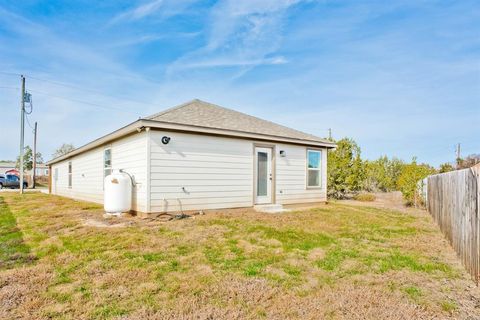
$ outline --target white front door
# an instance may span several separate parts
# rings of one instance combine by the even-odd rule
[[[255,150],[255,204],[267,204],[272,203],[272,183],[273,179],[272,170],[272,148],[256,147]]]

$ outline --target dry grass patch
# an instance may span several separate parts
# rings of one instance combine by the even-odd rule
[[[262,214],[247,210],[219,210],[191,219],[166,222],[132,217],[113,218],[107,221],[102,218],[102,208],[94,204],[41,194],[5,194],[0,195],[0,249],[0,318],[107,319],[175,319],[180,318],[217,319],[319,319],[399,319],[464,318],[479,314],[480,295],[431,221],[424,212],[411,210],[404,212],[380,208],[336,204],[277,215]]]
[[[376,198],[374,194],[370,193],[360,193],[354,196],[354,198],[355,200],[365,202],[371,202],[375,201]]]

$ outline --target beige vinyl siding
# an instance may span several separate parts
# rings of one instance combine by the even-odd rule
[[[111,147],[112,152],[112,169],[122,169],[134,178],[136,185],[133,191],[132,205],[134,210],[144,212],[146,211],[147,154],[146,145],[146,135],[143,131],[142,133],[134,134],[105,145],[80,154],[73,157],[52,165],[52,194],[62,195],[67,197],[99,203],[103,203],[104,155],[104,148]],[[68,187],[68,161],[72,161],[72,188]],[[58,176],[56,176],[57,170],[58,168]]]
[[[188,210],[246,207],[253,205],[253,148],[252,141],[194,134],[151,131],[151,169],[150,173],[151,185],[151,211],[156,212]],[[163,136],[171,137],[169,144],[165,145],[160,141]]]
[[[152,130],[131,135],[52,165],[52,193],[82,200],[103,203],[103,153],[105,148],[110,147],[112,151],[112,168],[124,170],[134,177],[136,185],[133,196],[133,209],[142,212],[156,212],[229,208],[252,206],[254,200],[253,189],[254,144],[259,141],[185,133],[156,131]],[[276,181],[275,194],[276,203],[285,204],[326,201],[326,149],[322,149],[322,157],[321,188],[306,188],[306,179],[307,147],[288,144],[272,144],[275,148],[275,161],[276,165],[274,169]],[[72,188],[68,188],[68,161],[72,161]],[[160,141],[164,135],[172,138],[166,146]],[[286,151],[286,157],[279,157],[280,150]]]
[[[133,210],[141,212],[146,212],[147,194],[147,135],[144,131],[140,133],[131,135],[116,141],[111,144],[112,150],[112,170],[122,170],[131,175],[135,182],[135,186],[133,189],[132,206]]]
[[[253,173],[254,145],[255,141],[231,138],[183,133],[152,131],[151,136],[150,182],[151,194],[151,212],[210,209],[242,207],[248,207],[253,205]],[[320,188],[306,188],[306,179],[307,147],[287,144],[271,144],[275,146],[276,170],[276,203],[285,204],[326,201],[326,149],[322,149],[322,165],[321,178],[322,184]],[[165,145],[160,141],[163,136],[171,137],[169,144]],[[287,157],[279,157],[280,150],[286,151]]]
[[[321,164],[321,188],[307,188],[306,184],[307,172],[306,174],[307,158],[307,147],[293,145],[277,144],[276,165],[276,202],[280,204],[288,204],[326,201],[326,177],[327,153],[326,149],[313,149],[322,151]],[[286,151],[286,157],[279,157],[280,150]]]
[[[102,149],[97,148],[61,162],[53,165],[52,170],[53,175],[52,180],[52,193],[72,198],[100,203],[103,203],[103,154]],[[72,163],[72,188],[67,187],[69,178],[68,167],[70,160]],[[56,174],[58,168],[58,176]]]

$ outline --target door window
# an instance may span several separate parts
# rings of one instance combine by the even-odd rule
[[[255,200],[255,204],[265,204],[272,203],[273,199],[273,192],[272,194],[273,186],[272,155],[272,149],[267,147],[255,147],[255,179],[254,184],[255,194],[254,192]]]
[[[257,196],[267,196],[268,170],[268,154],[264,152],[258,152],[257,155],[258,162],[257,167],[258,172],[257,185]]]

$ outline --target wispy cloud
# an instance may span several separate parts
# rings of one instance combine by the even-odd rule
[[[166,39],[177,38],[175,39],[182,38],[192,38],[197,36],[201,33],[197,32],[175,32],[177,33],[157,34],[148,34],[140,36],[129,38],[119,40],[121,41],[114,42],[109,46],[114,47],[125,47],[150,43],[161,40]]]
[[[253,59],[247,60],[221,58],[201,61],[188,63],[184,63],[178,68],[185,69],[194,69],[224,67],[248,67],[262,65],[279,65],[284,64],[289,62],[282,56],[276,56],[272,58]]]
[[[164,19],[175,16],[182,13],[187,8],[192,4],[199,0],[153,0],[142,4],[120,13],[115,16],[108,22],[107,27],[124,22],[131,22],[149,18],[149,17],[158,16]]]
[[[208,36],[206,44],[202,47],[185,55],[169,66],[167,73],[171,75],[184,69],[216,67],[240,67],[243,74],[256,66],[282,64],[287,63],[287,59],[281,56],[270,57],[279,49],[282,38],[282,30],[285,20],[285,14],[288,9],[299,2],[299,0],[271,0],[259,1],[249,0],[243,1],[221,0],[212,9],[209,17]],[[234,77],[238,77],[238,71],[235,71]]]
[[[129,21],[141,19],[154,13],[164,4],[164,0],[155,0],[143,4],[138,6],[134,8],[121,13],[114,17],[110,22],[110,24],[114,24],[125,20]]]

